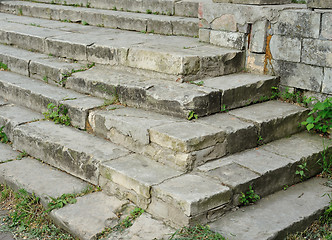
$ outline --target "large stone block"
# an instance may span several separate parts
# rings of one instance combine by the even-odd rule
[[[332,40],[332,12],[326,12],[328,13],[323,13],[322,16],[321,35],[322,37],[326,39]],[[332,5],[332,0],[331,2],[331,7]]]
[[[224,47],[227,47],[234,48],[242,50],[243,49],[245,44],[246,36],[244,33],[236,32],[219,31],[211,30],[210,35],[210,43],[216,45]]]
[[[247,4],[260,5],[267,4],[265,5],[276,4],[285,4],[290,3],[290,0],[248,0],[250,1],[246,0],[213,0],[213,2],[218,3],[224,3]]]
[[[321,82],[323,78],[323,67],[317,67],[300,63],[294,63],[283,61],[273,61],[273,66],[276,74],[280,76],[282,86],[283,85],[304,89],[319,92],[321,86]]]
[[[270,49],[272,56],[273,59],[277,60],[281,60],[293,62],[300,62],[301,58],[301,43],[300,39],[294,38],[290,38],[285,36],[273,35],[270,42]]]
[[[320,66],[328,67],[332,67],[332,41],[326,40],[304,39],[303,41],[302,56],[302,62],[313,65]]]
[[[265,19],[264,21],[259,21],[255,22],[252,26],[251,38],[250,45],[250,51],[257,53],[265,53],[266,46],[267,28],[268,23]]]
[[[199,1],[193,0],[181,0],[179,1],[175,1],[175,15],[182,16],[191,17],[195,17],[196,19],[198,15],[198,11]]]
[[[284,10],[286,11],[281,11],[278,19],[279,20],[272,24],[272,29],[274,33],[280,35],[286,35],[292,37],[302,37],[317,38],[319,37],[320,21],[320,15],[321,14],[306,10]]]
[[[307,5],[310,8],[332,8],[332,0],[308,0]]]
[[[324,76],[322,86],[322,91],[323,93],[332,94],[332,68],[324,68]]]
[[[215,19],[211,24],[212,29],[215,30],[219,30],[236,32],[237,30],[237,23],[234,15],[232,14],[225,14]]]

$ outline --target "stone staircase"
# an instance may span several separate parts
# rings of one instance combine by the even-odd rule
[[[271,89],[279,85],[279,77],[256,75],[243,71],[245,66],[245,51],[223,48],[203,43],[191,36],[198,36],[197,1],[104,1],[99,0],[90,2],[78,1],[37,3],[25,1],[0,1],[0,62],[7,64],[11,71],[0,71],[0,123],[16,150],[26,151],[29,155],[88,183],[101,186],[104,195],[97,202],[107,202],[105,193],[124,201],[130,201],[171,226],[202,224],[223,220],[223,215],[240,204],[238,196],[252,186],[261,197],[268,196],[288,185],[300,182],[300,177],[295,174],[299,164],[306,162],[308,167],[307,177],[312,177],[321,170],[317,162],[324,151],[329,154],[332,143],[327,140],[323,146],[321,137],[303,132],[298,123],[306,119],[309,109],[278,101],[268,101],[272,95]],[[49,103],[68,109],[72,126],[65,126],[42,120]],[[81,231],[77,230],[77,223],[65,220],[68,216],[52,214],[58,224],[81,239],[90,239],[102,229]],[[1,181],[16,186],[26,187],[22,179],[15,184],[3,175]],[[5,169],[12,162],[0,164]],[[328,203],[323,201],[319,208],[324,208]],[[85,215],[80,221],[88,221]],[[124,203],[116,202],[118,207]]]

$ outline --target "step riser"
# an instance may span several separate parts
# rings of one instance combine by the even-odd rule
[[[147,10],[151,10],[153,12],[159,12],[159,14],[175,15],[180,16],[192,17],[197,18],[198,14],[198,3],[193,2],[181,1],[145,1],[137,0],[133,1],[129,0],[124,1],[122,0],[113,0],[109,1],[105,0],[94,0],[90,1],[84,0],[71,0],[65,1],[57,0],[53,1],[49,0],[39,0],[38,2],[53,4],[53,3],[65,5],[71,5],[101,9],[115,10],[114,9],[115,6],[117,10],[123,9],[124,11],[139,12],[146,13]]]
[[[81,33],[72,33],[40,27],[36,27],[11,23],[0,30],[0,43],[14,45],[24,49],[66,58],[87,61],[93,61],[97,63],[120,65],[163,73],[171,76],[171,79],[177,79],[181,81],[194,80],[201,78],[217,76],[234,73],[243,69],[244,63],[244,53],[231,50],[228,52],[223,51],[215,54],[210,53],[206,56],[192,56],[194,55],[190,47],[187,49],[183,49],[183,53],[168,52],[161,49],[150,49],[136,46],[126,47],[112,47],[113,42],[107,43],[100,43],[96,34],[89,35]],[[205,47],[193,47],[194,50],[205,51]],[[103,50],[105,54],[100,54],[100,50]]]
[[[17,4],[9,2],[2,2],[0,5],[1,12],[19,15],[49,19],[61,21],[80,22],[85,22],[90,25],[121,29],[142,32],[153,32],[158,34],[175,35],[192,36],[190,37],[198,36],[198,20],[189,21],[184,19],[172,19],[170,18],[166,21],[163,19],[153,15],[153,18],[148,19],[149,16],[128,16],[128,14],[121,14],[124,12],[115,12],[111,11],[108,13],[100,13],[90,9],[83,11],[79,8],[71,7],[64,7],[64,9],[58,8],[51,8],[42,4],[30,6],[28,3],[24,4]]]

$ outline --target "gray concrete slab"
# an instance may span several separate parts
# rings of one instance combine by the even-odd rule
[[[11,104],[7,104],[9,105],[1,106],[0,109],[0,126],[5,126],[3,130],[6,134],[9,140],[12,141],[13,139],[13,131],[16,126],[29,122],[39,120],[44,118],[45,117],[41,114],[36,112],[34,112],[26,108],[18,106]]]
[[[16,149],[24,150],[33,157],[41,159],[51,165],[59,168],[70,173],[75,176],[88,181],[94,184],[98,184],[99,170],[99,163],[102,162],[111,160],[129,154],[126,150],[109,142],[73,128],[54,124],[53,122],[45,121],[26,124],[18,127],[14,131],[14,137],[13,144]]]
[[[5,161],[16,159],[20,152],[13,150],[11,146],[6,144],[0,143],[0,162],[7,162]]]
[[[63,194],[80,193],[88,188],[89,184],[62,171],[56,169],[48,165],[34,159],[28,158],[24,158],[21,160],[15,160],[10,162],[4,163],[0,165],[0,180],[2,184],[5,184],[10,187],[15,191],[23,188],[30,193],[34,193],[41,198],[42,203],[46,209],[49,201],[51,201],[50,197],[57,198]]]
[[[259,131],[258,135],[262,138],[262,142],[265,143],[288,136],[295,133],[300,131],[299,124],[307,118],[308,109],[292,104],[282,102],[278,101],[271,101],[263,103],[257,104],[244,108],[233,110],[229,112],[232,115],[245,120],[250,121],[257,125],[259,127]]]
[[[330,200],[327,195],[323,195],[331,192],[331,188],[324,186],[326,179],[316,178],[289,188],[285,191],[281,191],[274,194],[259,201],[254,205],[243,208],[235,212],[231,212],[215,222],[209,224],[212,230],[220,233],[228,239],[240,240],[241,239],[282,239],[286,237],[287,233],[291,233],[303,230],[323,212],[325,208],[329,206]]]
[[[128,204],[128,202],[120,200],[116,198],[105,194],[101,192],[94,192],[96,193],[89,194],[82,197],[77,198],[77,203],[68,205],[63,208],[51,211],[50,215],[56,224],[60,226],[72,234],[80,239],[85,240],[93,240],[96,234],[102,232],[105,228],[115,224],[119,218],[116,214],[120,212],[122,207],[126,204]]]

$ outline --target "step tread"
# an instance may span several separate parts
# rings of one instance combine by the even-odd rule
[[[325,194],[331,192],[331,188],[324,186],[326,179],[315,178],[291,187],[285,191],[278,192],[259,201],[254,205],[242,209],[235,212],[230,212],[215,222],[209,224],[212,230],[219,232],[228,239],[234,240],[255,239],[282,239],[286,237],[287,233],[302,231],[323,212],[324,209],[329,206],[330,201],[327,195],[323,196]]]
[[[80,193],[88,188],[89,184],[79,179],[69,175],[68,174],[49,166],[37,160],[25,157],[21,160],[16,160],[0,164],[0,170],[1,174],[0,181],[17,191],[19,189],[24,189],[30,193],[34,193],[41,198],[43,205],[46,207],[51,198],[57,198],[64,194]]]
[[[87,116],[89,110],[99,107],[104,105],[104,100],[78,93],[71,90],[51,85],[41,81],[36,80],[8,71],[0,71],[0,83],[2,87],[1,91],[4,98],[23,106],[27,107],[40,113],[46,112],[48,104],[51,103],[58,105],[63,104],[68,110],[68,115],[70,116],[72,124],[81,128],[84,129]]]
[[[19,9],[21,14],[33,17],[37,17],[58,20],[63,20],[75,22],[84,22],[89,25],[102,26],[110,28],[115,28],[127,30],[142,31],[152,31],[155,33],[177,35],[198,36],[198,18],[192,18],[173,16],[158,15],[142,13],[137,13],[122,11],[116,11],[90,8],[58,5],[41,3],[14,1],[3,1],[0,8],[2,12],[14,13],[18,14]]]
[[[0,163],[7,162],[5,161],[16,159],[20,152],[13,150],[9,145],[1,144],[0,145],[0,153],[1,151],[0,158]]]

